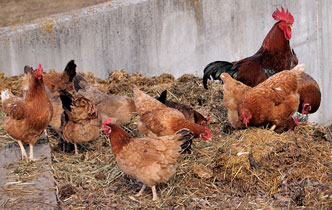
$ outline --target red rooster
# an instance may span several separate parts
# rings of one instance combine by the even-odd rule
[[[211,76],[215,80],[220,79],[220,75],[224,72],[229,74],[237,80],[249,86],[253,87],[264,81],[269,77],[276,73],[290,68],[292,64],[294,56],[292,52],[289,44],[292,34],[291,27],[294,21],[294,19],[291,13],[281,8],[281,11],[277,9],[272,16],[277,21],[274,25],[265,38],[260,49],[253,56],[245,58],[241,60],[232,62],[222,61],[216,61],[208,64],[204,70],[203,83],[204,86],[207,90],[207,81]]]

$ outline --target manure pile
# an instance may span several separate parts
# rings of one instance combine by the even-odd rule
[[[191,154],[185,154],[180,162],[177,172],[167,183],[158,185],[157,190],[160,200],[153,203],[151,190],[147,188],[141,197],[134,197],[141,187],[140,183],[123,174],[116,165],[109,142],[102,133],[98,140],[81,146],[79,155],[64,153],[58,145],[56,134],[49,129],[51,134],[49,140],[52,150],[52,165],[57,194],[60,206],[65,209],[125,209],[140,208],[191,209],[294,209],[306,207],[310,209],[332,209],[332,137],[329,129],[312,124],[300,124],[296,132],[288,132],[279,134],[263,128],[251,128],[240,130],[233,130],[227,120],[227,110],[223,105],[222,85],[215,83],[209,85],[209,90],[204,89],[200,78],[188,74],[176,79],[171,75],[165,73],[157,77],[147,77],[137,73],[132,75],[122,70],[111,72],[108,79],[102,80],[94,77],[92,73],[83,74],[90,83],[104,92],[111,95],[127,95],[132,98],[132,92],[129,85],[133,83],[145,92],[154,97],[158,96],[163,90],[168,89],[168,100],[176,101],[190,105],[205,116],[211,116],[209,128],[213,137],[211,141],[204,142],[198,139],[194,140]],[[0,73],[0,89],[9,88],[16,94],[20,92],[21,77],[5,77]],[[1,117],[0,138],[0,148],[13,144],[2,128],[3,117]],[[137,116],[123,129],[135,136],[141,136],[136,127]]]

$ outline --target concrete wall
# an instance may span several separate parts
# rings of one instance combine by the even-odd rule
[[[185,73],[198,73],[202,76],[202,71],[207,63],[217,60],[227,60],[231,61],[252,55],[258,50],[265,36],[275,22],[271,16],[276,7],[283,6],[291,11],[295,19],[291,44],[297,54],[299,61],[307,64],[307,70],[318,82],[322,88],[323,96],[321,107],[317,113],[310,117],[313,121],[324,123],[332,120],[332,112],[327,112],[332,100],[327,98],[332,84],[328,82],[332,75],[329,70],[332,60],[330,51],[332,44],[330,36],[332,16],[328,11],[332,9],[332,2],[328,0],[303,0],[299,1],[289,0],[188,0],[114,0],[107,3],[76,11],[37,20],[27,25],[0,28],[0,70],[8,75],[21,74],[24,65],[30,65],[37,66],[40,62],[46,70],[52,68],[61,71],[70,59],[75,59],[78,66],[78,71],[87,72],[92,71],[97,77],[106,78],[110,72],[116,69],[126,69],[129,73],[138,72],[152,76],[158,75],[164,72],[171,73],[177,77]]]

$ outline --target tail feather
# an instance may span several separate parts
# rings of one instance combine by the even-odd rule
[[[75,60],[70,60],[66,66],[64,71],[68,74],[69,78],[69,82],[72,82],[74,77],[75,77],[76,73],[76,65],[74,61]]]
[[[167,90],[164,90],[160,95],[157,99],[156,97],[157,100],[164,104],[165,104],[167,97]]]
[[[62,90],[58,89],[57,91],[59,92],[61,101],[62,101],[62,106],[64,110],[71,112],[71,106],[73,101],[73,97],[70,93],[65,90]]]
[[[177,130],[176,135],[179,135],[178,140],[179,141],[184,142],[181,145],[181,150],[178,152],[181,154],[185,152],[186,151],[190,151],[193,138],[194,138],[194,134],[188,129],[182,129],[178,131]]]
[[[76,92],[77,92],[82,89],[83,90],[85,91],[87,86],[89,86],[89,83],[80,75],[76,75],[73,80],[73,86]]]
[[[233,64],[229,62],[223,61],[216,61],[207,65],[204,70],[203,81],[204,88],[207,89],[207,81],[212,75],[213,80],[220,80],[220,74],[225,72],[226,73],[230,74],[233,78],[235,73],[237,72],[237,69],[233,69]]]

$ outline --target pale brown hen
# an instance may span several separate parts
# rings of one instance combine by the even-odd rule
[[[78,75],[74,77],[73,85],[75,90],[79,95],[83,96],[91,101],[95,104],[98,111],[101,115],[102,121],[105,121],[106,119],[111,118],[114,124],[121,125],[128,123],[131,119],[132,115],[136,112],[136,108],[134,102],[131,98],[124,96],[114,96],[108,95],[99,90],[100,89],[91,86],[82,76]]]
[[[22,86],[23,92],[23,96],[21,97],[14,96],[8,89],[1,92],[3,110],[6,115],[4,122],[4,128],[8,134],[16,140],[17,140],[21,150],[22,155],[22,159],[26,159],[27,155],[23,145],[25,143],[29,143],[30,147],[30,153],[29,158],[32,162],[34,160],[33,147],[44,131],[51,119],[52,115],[52,106],[46,93],[43,81],[43,70],[40,64],[39,67],[36,71],[26,65],[24,69],[24,76]]]
[[[62,135],[65,140],[69,142],[74,144],[75,150],[75,154],[78,154],[77,144],[81,144],[87,142],[92,141],[98,138],[101,124],[101,119],[94,104],[89,100],[81,96],[74,98],[71,94],[66,91],[58,90],[60,94],[60,99],[61,99],[64,111],[61,120]]]
[[[202,125],[199,125],[186,119],[183,114],[179,111],[175,109],[168,107],[160,102],[154,98],[146,94],[137,88],[137,86],[133,84],[132,89],[134,93],[134,99],[136,108],[138,113],[140,117],[140,121],[138,123],[138,127],[141,132],[147,135],[152,136],[158,136],[173,135],[179,130],[183,128],[187,128],[193,132],[195,137],[201,137],[204,141],[211,138],[210,130],[205,127],[207,124],[203,121]]]
[[[175,173],[181,153],[189,147],[192,141],[193,135],[188,129],[183,129],[178,131],[173,135],[158,137],[153,139],[148,137],[142,138],[135,138],[133,137],[115,124],[112,124],[110,118],[104,122],[102,127],[106,135],[109,136],[113,152],[118,165],[123,172],[137,179],[143,183],[142,189],[135,196],[140,196],[143,192],[146,186],[151,187],[153,195],[153,200],[158,200],[155,184],[167,182],[170,177]]]

